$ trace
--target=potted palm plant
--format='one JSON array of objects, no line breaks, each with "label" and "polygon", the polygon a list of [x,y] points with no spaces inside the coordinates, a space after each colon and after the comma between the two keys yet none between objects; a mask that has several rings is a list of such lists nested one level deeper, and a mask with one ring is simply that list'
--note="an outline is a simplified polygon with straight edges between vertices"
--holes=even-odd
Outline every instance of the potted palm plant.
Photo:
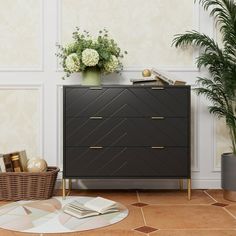
[{"label": "potted palm plant", "polygon": [[229,200],[236,201],[236,2],[233,0],[199,0],[199,2],[205,9],[210,11],[210,15],[214,17],[222,35],[222,40],[223,46],[221,47],[212,39],[207,35],[194,31],[187,31],[187,33],[175,35],[173,43],[176,47],[183,46],[193,46],[202,48],[202,54],[196,60],[198,68],[205,67],[209,72],[209,77],[198,77],[196,90],[199,95],[203,95],[210,100],[212,105],[208,107],[210,112],[220,118],[225,119],[229,132],[232,144],[232,153],[226,153],[222,154],[221,163],[222,180],[221,184],[224,191],[224,198]]}]

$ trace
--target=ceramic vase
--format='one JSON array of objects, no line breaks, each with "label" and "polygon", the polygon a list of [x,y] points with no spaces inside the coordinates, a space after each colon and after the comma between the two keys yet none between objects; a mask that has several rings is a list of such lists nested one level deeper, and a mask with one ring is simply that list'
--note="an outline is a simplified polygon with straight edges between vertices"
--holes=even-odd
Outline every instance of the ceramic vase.
[{"label": "ceramic vase", "polygon": [[101,72],[97,69],[92,68],[90,69],[91,68],[87,69],[82,73],[83,78],[82,79],[82,85],[87,86],[100,86],[101,84]]}]

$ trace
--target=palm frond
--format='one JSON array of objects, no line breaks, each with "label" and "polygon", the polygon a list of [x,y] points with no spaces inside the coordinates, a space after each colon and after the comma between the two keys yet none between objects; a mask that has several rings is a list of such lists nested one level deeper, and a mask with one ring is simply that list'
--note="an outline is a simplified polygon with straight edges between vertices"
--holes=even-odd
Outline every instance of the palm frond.
[{"label": "palm frond", "polygon": [[236,35],[236,19],[235,15],[236,9],[236,2],[233,0],[199,0],[199,1],[203,6],[205,10],[208,10],[211,6],[210,15],[211,15],[215,17],[218,24],[223,37],[223,41],[225,42],[225,46],[228,47],[235,46],[232,48],[235,56]]},{"label": "palm frond", "polygon": [[225,117],[225,109],[224,109],[221,107],[213,106],[209,106],[209,112],[217,116],[219,119]]},{"label": "palm frond", "polygon": [[218,90],[209,88],[205,88],[201,87],[194,90],[196,91],[198,95],[202,95],[206,97],[209,100],[215,105],[221,107],[225,107],[225,102],[222,98],[222,95],[218,93]]},{"label": "palm frond", "polygon": [[173,45],[176,47],[194,45],[192,46],[197,46],[202,48],[205,49],[205,52],[212,51],[216,52],[219,54],[223,53],[222,52],[218,45],[214,42],[215,41],[205,34],[202,34],[198,32],[193,30],[194,31],[188,31],[184,34],[176,34],[173,40],[172,46]]},{"label": "palm frond", "polygon": [[223,56],[223,55],[220,56],[213,52],[208,52],[210,53],[203,53],[198,57],[196,61],[198,68],[204,67],[208,68],[208,69],[212,76],[220,76],[226,65],[224,65],[228,63],[227,62]]},{"label": "palm frond", "polygon": [[212,104],[209,108],[210,113],[214,114],[219,118],[225,118],[227,126],[229,127],[233,150],[236,155],[236,75],[236,0],[196,0],[203,6],[205,10],[209,10],[211,16],[213,16],[218,24],[222,35],[223,48],[220,48],[216,42],[208,36],[195,31],[187,31],[187,33],[175,35],[173,42],[173,45],[177,47],[184,46],[194,46],[202,49],[201,54],[196,61],[198,68],[204,67],[207,68],[210,74],[209,78],[203,78],[201,77],[197,78],[197,83],[198,87],[195,89],[198,95],[204,95]]}]

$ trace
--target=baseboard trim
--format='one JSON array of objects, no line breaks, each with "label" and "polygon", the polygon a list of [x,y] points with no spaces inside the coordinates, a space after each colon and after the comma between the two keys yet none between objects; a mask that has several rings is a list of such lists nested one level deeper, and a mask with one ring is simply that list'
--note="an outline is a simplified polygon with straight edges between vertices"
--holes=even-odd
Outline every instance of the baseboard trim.
[{"label": "baseboard trim", "polygon": [[[72,185],[73,189],[177,189],[179,188],[179,184],[178,180],[175,179],[171,180],[170,179],[166,180],[155,179],[145,180],[139,180],[135,179],[129,180],[125,179],[111,180],[99,180],[95,179],[97,180],[74,180],[72,181]],[[221,183],[220,179],[193,179],[192,182],[192,189],[217,189],[221,188]],[[61,188],[61,183],[62,183],[61,179],[58,179],[56,183],[56,188]],[[186,184],[187,184],[185,179],[184,182],[184,188],[187,188]]]}]

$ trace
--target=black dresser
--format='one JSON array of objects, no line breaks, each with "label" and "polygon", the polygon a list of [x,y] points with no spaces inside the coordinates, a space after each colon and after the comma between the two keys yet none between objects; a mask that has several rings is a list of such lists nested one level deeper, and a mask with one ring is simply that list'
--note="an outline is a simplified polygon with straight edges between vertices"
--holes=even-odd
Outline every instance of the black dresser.
[{"label": "black dresser", "polygon": [[129,179],[159,178],[188,179],[189,198],[190,196],[190,178],[191,173],[190,168],[191,164],[190,145],[190,86],[167,86],[163,87],[141,86],[111,86],[97,87],[71,86],[63,86],[63,127],[63,179],[73,179],[77,178],[81,179],[90,178],[103,179],[120,178]]}]

